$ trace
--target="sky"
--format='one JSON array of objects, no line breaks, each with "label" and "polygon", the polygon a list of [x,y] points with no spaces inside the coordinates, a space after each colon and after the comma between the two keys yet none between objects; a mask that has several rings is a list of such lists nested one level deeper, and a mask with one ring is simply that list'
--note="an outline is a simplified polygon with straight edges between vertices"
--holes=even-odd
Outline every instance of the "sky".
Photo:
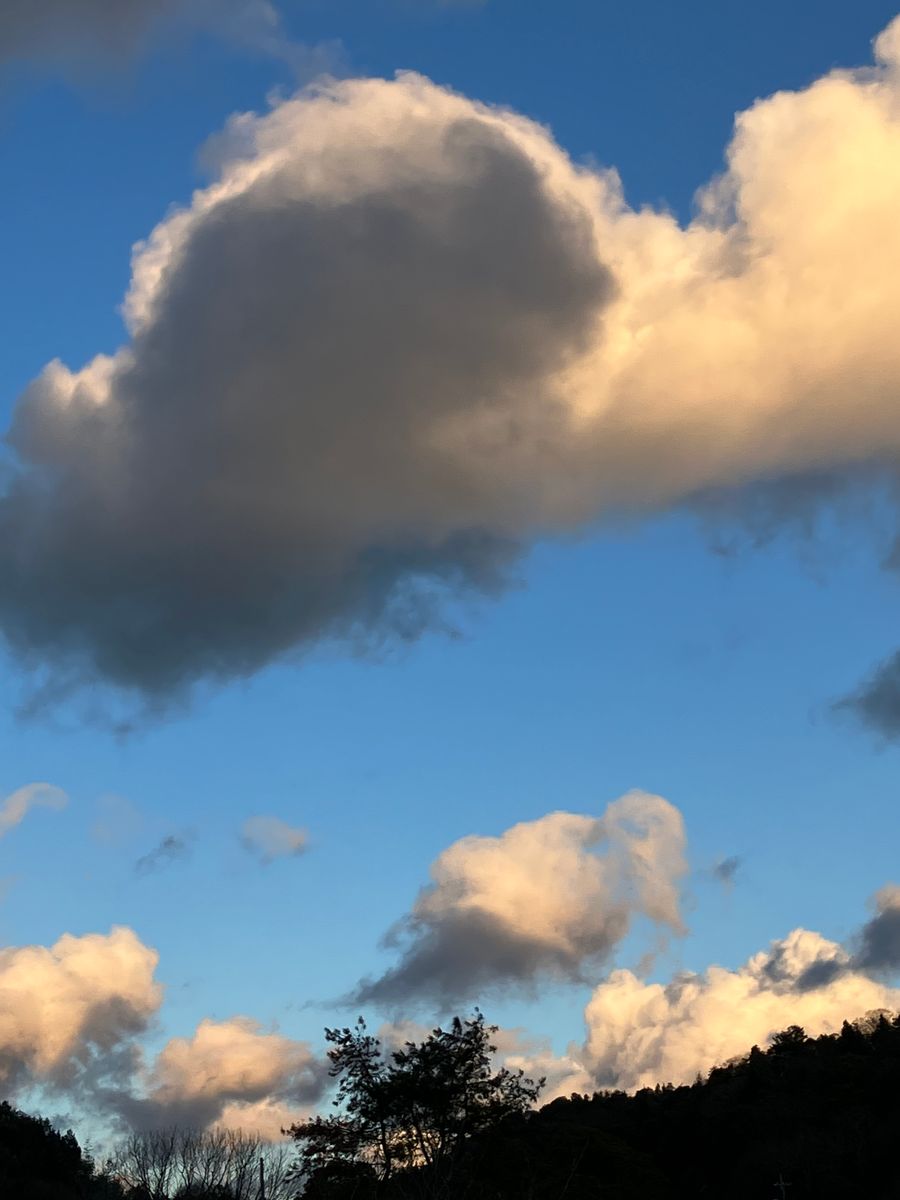
[{"label": "sky", "polygon": [[799,1020],[813,1034],[900,1002],[898,554],[900,145],[900,27],[895,4],[583,2],[380,0],[153,0],[33,0],[0,10],[0,405],[5,433],[0,472],[0,1085],[10,1096],[87,1130],[216,1121],[272,1134],[326,1095],[322,1029],[364,1015],[390,1039],[478,1005],[501,1027],[501,1052],[561,1093],[689,1079]]}]

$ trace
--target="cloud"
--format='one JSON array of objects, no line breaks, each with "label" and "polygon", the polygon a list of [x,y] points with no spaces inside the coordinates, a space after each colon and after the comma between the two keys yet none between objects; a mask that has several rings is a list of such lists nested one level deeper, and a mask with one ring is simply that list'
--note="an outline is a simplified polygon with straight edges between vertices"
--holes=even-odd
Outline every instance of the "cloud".
[{"label": "cloud", "polygon": [[202,1020],[191,1038],[173,1038],[163,1047],[139,1088],[106,1097],[134,1128],[186,1127],[202,1128],[221,1123],[250,1132],[273,1132],[274,1122],[320,1098],[327,1078],[327,1061],[316,1057],[308,1045],[267,1030],[248,1017],[237,1016],[225,1021]]},{"label": "cloud", "polygon": [[554,1055],[549,1039],[532,1035],[521,1029],[508,1029],[500,1028],[492,1040],[497,1050],[495,1057],[500,1064],[514,1071],[521,1070],[527,1078],[545,1081],[538,1102],[541,1106],[561,1097],[568,1097],[575,1093],[582,1094],[594,1091],[593,1081],[584,1063],[580,1049],[572,1043],[564,1055]]},{"label": "cloud", "polygon": [[634,917],[641,915],[679,934],[683,929],[679,908],[679,881],[685,872],[683,823],[679,811],[661,797],[635,791],[610,804],[600,819],[560,811],[531,822],[517,824],[498,837],[467,836],[444,850],[431,867],[432,882],[420,892],[410,913],[389,932],[385,944],[400,951],[400,961],[377,979],[362,981],[347,1002],[391,1007],[431,1000],[444,1006],[471,999],[495,988],[532,988],[541,977],[581,980],[586,970],[604,962],[628,932]]},{"label": "cloud", "polygon": [[597,1086],[633,1089],[661,1082],[684,1083],[733,1057],[746,1053],[753,1044],[764,1045],[773,1034],[792,1024],[799,1024],[811,1035],[838,1031],[845,1019],[855,1019],[874,1009],[900,1007],[900,993],[857,971],[846,971],[814,988],[800,982],[813,966],[845,962],[843,948],[815,933],[799,928],[734,971],[712,966],[700,975],[683,975],[667,985],[642,982],[629,971],[617,970],[595,990],[585,1012],[588,1031],[584,1059]]},{"label": "cloud", "polygon": [[877,666],[873,673],[851,692],[837,701],[834,706],[835,711],[849,713],[886,740],[894,740],[900,737],[900,652],[896,652]]},{"label": "cloud", "polygon": [[245,848],[265,865],[269,864],[279,858],[299,856],[308,849],[308,833],[303,829],[291,826],[277,817],[260,815],[246,819],[242,827],[241,840]]},{"label": "cloud", "polygon": [[853,953],[853,963],[856,969],[877,974],[900,970],[900,888],[896,885],[887,885],[876,893],[873,899],[874,916],[864,924],[854,940]]},{"label": "cloud", "polygon": [[800,1024],[810,1036],[839,1031],[845,1020],[854,1021],[878,1011],[900,1009],[900,989],[887,985],[883,977],[900,969],[900,888],[888,884],[873,897],[874,915],[844,946],[806,929],[796,929],[734,970],[713,965],[700,973],[683,972],[667,983],[646,983],[629,970],[615,970],[596,987],[585,1010],[586,1038],[582,1045],[571,1043],[563,1055],[554,1055],[549,1044],[504,1030],[497,1043],[507,1064],[533,1077],[546,1076],[549,1084],[543,1099],[610,1088],[632,1090],[663,1083],[687,1084],[716,1066],[747,1053],[753,1045],[765,1046],[775,1034],[793,1024]]},{"label": "cloud", "polygon": [[[11,436],[23,467],[0,505],[0,561],[14,573],[0,584],[0,622],[14,648],[44,655],[84,679],[98,675],[159,697],[198,679],[244,676],[285,652],[325,637],[414,636],[431,621],[434,594],[462,586],[497,589],[515,549],[521,507],[530,503],[535,435],[553,444],[558,406],[551,377],[583,343],[611,289],[610,274],[594,256],[590,214],[571,196],[566,161],[536,126],[483,109],[411,75],[396,82],[353,81],[285,103],[265,118],[237,118],[222,146],[222,179],[157,228],[137,255],[127,309],[133,332],[131,346],[74,374],[53,363],[21,399]],[[497,464],[508,449],[509,473]]]},{"label": "cloud", "polygon": [[116,927],[107,935],[89,934],[81,937],[65,934],[51,947],[31,946],[0,948],[0,1084],[8,1093],[28,1081],[70,1087],[94,1059],[112,1063],[116,1052],[145,1029],[161,1003],[162,989],[153,977],[158,956],[128,928]]},{"label": "cloud", "polygon": [[258,1137],[261,1141],[273,1143],[283,1140],[284,1131],[308,1116],[310,1111],[309,1103],[284,1102],[269,1099],[258,1101],[238,1101],[225,1103],[215,1121],[215,1128]]},{"label": "cloud", "polygon": [[138,1128],[201,1127],[218,1124],[271,1137],[282,1127],[320,1097],[328,1077],[326,1059],[316,1057],[307,1043],[295,1041],[240,1015],[224,1021],[201,1020],[191,1037],[170,1039],[155,1058],[147,1062],[140,1040],[156,1018],[163,1000],[163,988],[154,978],[159,956],[130,929],[116,926],[109,934],[64,935],[51,948],[37,945],[0,949],[0,1090],[12,1097],[36,1086],[68,1097],[79,1109]]},{"label": "cloud", "polygon": [[[43,664],[57,689],[102,680],[160,704],[198,683],[237,679],[327,640],[357,648],[447,625],[446,601],[461,591],[492,596],[505,585],[518,553],[533,540],[628,512],[639,515],[696,502],[716,489],[892,470],[900,445],[900,349],[893,316],[900,306],[900,54],[897,22],[878,38],[873,68],[832,72],[802,91],[777,93],[738,115],[723,174],[700,194],[697,216],[684,228],[668,213],[627,208],[616,175],[574,165],[545,129],[507,110],[481,105],[406,73],[395,80],[351,80],[307,90],[262,116],[237,116],[215,144],[218,179],[165,219],[136,250],[126,311],[132,332],[127,346],[76,371],[53,361],[21,396],[9,435],[16,468],[0,506],[0,629],[25,662]],[[783,487],[778,507],[789,508],[795,489]]]},{"label": "cloud", "polygon": [[161,870],[177,861],[185,859],[190,854],[190,840],[182,835],[171,834],[164,837],[155,848],[139,858],[135,864],[135,872],[140,876],[146,876]]},{"label": "cloud", "polygon": [[737,874],[742,864],[742,859],[738,856],[730,856],[717,861],[712,868],[712,873],[713,877],[727,888],[733,886]]},{"label": "cloud", "polygon": [[68,804],[68,795],[59,788],[45,783],[34,783],[25,786],[8,795],[0,804],[0,839],[19,825],[30,810],[37,807],[47,808],[58,811]]},{"label": "cloud", "polygon": [[80,60],[96,61],[105,58],[121,59],[132,55],[147,42],[168,28],[180,26],[212,29],[247,42],[259,48],[272,49],[282,42],[278,12],[268,0],[4,0],[0,13],[0,60],[21,59],[65,63]]},{"label": "cloud", "polygon": [[137,807],[127,798],[113,794],[100,797],[97,802],[97,816],[91,830],[92,835],[96,841],[108,846],[116,846],[129,841],[139,833],[143,819]]}]

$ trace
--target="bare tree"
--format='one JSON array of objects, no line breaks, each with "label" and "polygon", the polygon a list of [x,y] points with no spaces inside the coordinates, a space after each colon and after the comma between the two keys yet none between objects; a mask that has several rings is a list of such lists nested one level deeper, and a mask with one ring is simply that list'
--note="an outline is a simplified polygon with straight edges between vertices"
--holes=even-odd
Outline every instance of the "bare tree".
[{"label": "bare tree", "polygon": [[285,1144],[269,1145],[256,1136],[222,1129],[202,1130],[173,1128],[133,1133],[118,1149],[113,1158],[111,1172],[132,1200],[260,1200],[261,1178],[265,1180],[265,1200],[288,1200],[296,1194],[296,1186],[290,1183],[291,1149]]}]

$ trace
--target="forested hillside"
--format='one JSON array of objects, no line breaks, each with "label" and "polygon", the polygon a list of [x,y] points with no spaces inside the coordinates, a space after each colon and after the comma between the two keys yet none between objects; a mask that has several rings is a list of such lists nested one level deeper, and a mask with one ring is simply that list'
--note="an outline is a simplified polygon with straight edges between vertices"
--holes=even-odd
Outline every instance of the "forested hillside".
[{"label": "forested hillside", "polygon": [[[271,1176],[272,1195],[320,1200],[691,1200],[827,1200],[857,1196],[872,1200],[900,1198],[900,1016],[880,1015],[844,1027],[839,1034],[810,1039],[796,1025],[775,1036],[766,1051],[759,1048],[686,1087],[661,1086],[630,1095],[616,1091],[559,1099],[537,1110],[528,1107],[535,1089],[528,1080],[491,1066],[490,1028],[479,1015],[395,1052],[385,1051],[364,1027],[329,1031],[338,1098],[334,1113],[293,1127],[292,1165]],[[71,1136],[4,1103],[0,1108],[0,1196],[26,1200],[260,1200],[257,1153],[250,1143],[224,1135],[178,1135],[192,1153],[176,1156],[181,1168],[137,1181],[134,1164],[160,1156],[161,1135],[135,1135],[100,1173]],[[227,1153],[245,1166],[214,1183],[207,1168]],[[206,1182],[184,1175],[189,1161],[207,1163]]]}]

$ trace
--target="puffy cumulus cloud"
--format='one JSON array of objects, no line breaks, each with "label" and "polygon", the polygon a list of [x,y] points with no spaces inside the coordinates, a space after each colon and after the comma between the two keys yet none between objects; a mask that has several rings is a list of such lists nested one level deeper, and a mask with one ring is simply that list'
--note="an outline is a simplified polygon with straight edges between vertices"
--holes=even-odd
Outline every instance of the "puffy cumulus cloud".
[{"label": "puffy cumulus cloud", "polygon": [[327,1061],[316,1057],[308,1045],[268,1030],[245,1016],[223,1021],[202,1020],[191,1037],[170,1039],[152,1062],[147,1063],[141,1041],[162,1005],[163,987],[153,979],[159,956],[127,928],[115,927],[108,935],[62,936],[52,947],[29,946],[0,949],[0,1089],[12,1096],[36,1087],[50,1090],[102,1118],[139,1128],[185,1127],[202,1128],[217,1124],[272,1139],[322,1094],[327,1082]]},{"label": "puffy cumulus cloud", "polygon": [[219,178],[160,224],[137,250],[126,308],[132,335],[127,346],[76,371],[52,362],[20,398],[9,439],[18,465],[0,505],[0,624],[11,647],[70,683],[99,678],[159,700],[198,681],[231,679],[319,641],[414,637],[440,616],[440,598],[461,588],[490,593],[502,586],[516,551],[530,540],[623,512],[650,512],[758,481],[827,478],[894,465],[900,444],[900,347],[893,318],[900,305],[900,53],[897,21],[877,39],[874,67],[830,73],[802,91],[777,93],[738,115],[723,174],[703,191],[697,217],[683,227],[668,213],[627,208],[615,173],[580,169],[534,122],[448,92],[417,76],[333,83],[285,101],[265,115],[236,117],[210,153]]},{"label": "puffy cumulus cloud", "polygon": [[499,1062],[511,1070],[522,1071],[526,1078],[545,1081],[538,1100],[539,1105],[550,1103],[557,1098],[594,1092],[595,1084],[583,1060],[584,1056],[574,1043],[569,1046],[566,1053],[560,1056],[553,1052],[549,1039],[534,1036],[520,1029],[501,1029],[493,1038]]},{"label": "puffy cumulus cloud", "polygon": [[94,1062],[116,1063],[118,1052],[145,1029],[161,1003],[162,989],[153,979],[158,956],[128,928],[116,927],[107,935],[63,936],[53,945],[0,948],[0,1082],[8,1092],[29,1082],[65,1087],[74,1083]]},{"label": "puffy cumulus cloud", "polygon": [[19,825],[30,810],[36,807],[41,807],[59,811],[68,804],[68,796],[62,789],[46,783],[33,783],[16,790],[0,802],[0,838]]},{"label": "puffy cumulus cloud", "polygon": [[276,1032],[268,1031],[248,1017],[235,1017],[224,1021],[202,1020],[191,1038],[172,1038],[160,1052],[139,1088],[106,1096],[108,1101],[134,1128],[177,1127],[202,1128],[221,1123],[230,1128],[273,1135],[275,1122],[320,1098],[327,1078],[327,1063],[315,1057],[307,1043],[294,1041]]},{"label": "puffy cumulus cloud", "polygon": [[[839,1031],[844,1020],[854,1020],[875,1009],[900,1008],[900,990],[890,988],[851,967],[846,950],[814,932],[798,929],[733,971],[714,966],[699,975],[683,975],[667,985],[643,982],[628,970],[615,971],[595,990],[586,1010],[587,1037],[582,1059],[596,1086],[633,1089],[662,1082],[684,1083],[733,1057],[746,1053],[753,1044],[765,1044],[774,1034],[792,1024],[799,1024],[811,1035]],[[820,983],[812,978],[819,971]]]},{"label": "puffy cumulus cloud", "polygon": [[444,1005],[471,998],[490,988],[532,987],[541,976],[580,980],[588,967],[603,962],[626,934],[638,914],[680,933],[679,882],[685,871],[683,822],[677,809],[660,797],[634,791],[611,803],[601,818],[561,812],[514,826],[498,837],[468,836],[448,847],[431,866],[431,883],[421,891],[410,912],[387,934],[386,945],[400,949],[400,961],[377,979],[361,981],[351,998],[354,1004],[372,1003],[392,1007],[430,998]]},{"label": "puffy cumulus cloud", "polygon": [[140,45],[167,26],[180,25],[218,29],[261,45],[278,38],[279,20],[275,8],[266,0],[5,0],[0,9],[0,59],[48,60],[59,62],[132,54]]},{"label": "puffy cumulus cloud", "polygon": [[324,637],[388,630],[412,637],[429,618],[431,592],[439,585],[497,587],[535,493],[536,471],[567,419],[554,374],[586,344],[613,284],[594,247],[592,217],[578,194],[580,177],[540,129],[407,76],[395,82],[351,81],[286,102],[264,118],[238,118],[217,150],[222,179],[158,227],[137,253],[127,311],[133,332],[130,346],[75,373],[54,362],[21,399],[11,436],[22,466],[0,507],[0,590],[0,621],[13,646],[157,695],[197,678],[243,675],[291,648]]},{"label": "puffy cumulus cloud", "polygon": [[260,815],[249,818],[244,822],[241,832],[241,841],[245,848],[265,865],[269,864],[279,858],[299,856],[307,850],[309,838],[306,830],[292,826],[277,817]]}]

